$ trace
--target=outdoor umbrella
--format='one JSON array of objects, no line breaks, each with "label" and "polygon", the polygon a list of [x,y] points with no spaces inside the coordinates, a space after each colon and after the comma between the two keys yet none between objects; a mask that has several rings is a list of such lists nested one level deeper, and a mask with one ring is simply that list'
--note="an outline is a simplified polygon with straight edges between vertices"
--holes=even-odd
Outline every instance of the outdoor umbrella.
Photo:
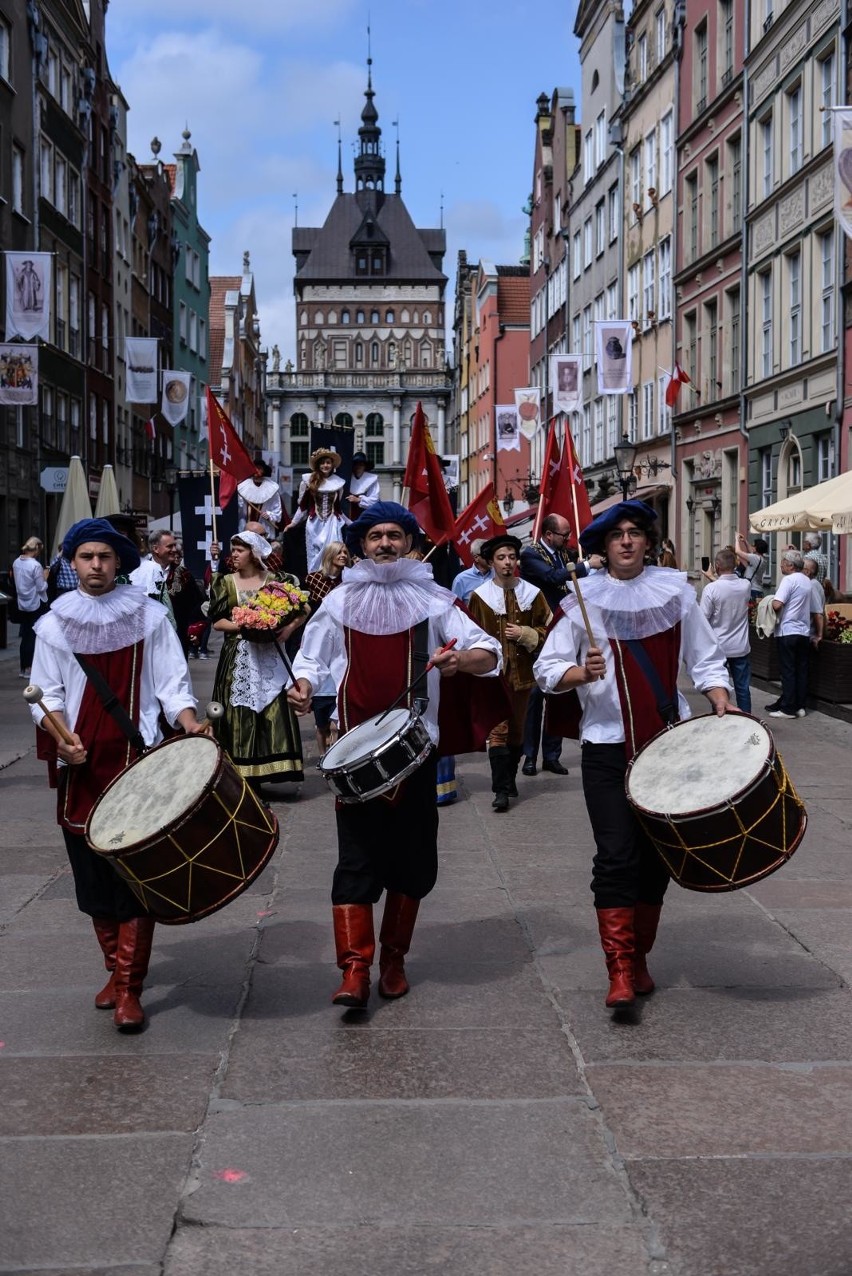
[{"label": "outdoor umbrella", "polygon": [[92,509],[85,472],[79,456],[72,456],[70,460],[68,478],[60,509],[51,556],[51,561],[55,556],[65,534],[77,521],[92,518]]},{"label": "outdoor umbrella", "polygon": [[802,530],[833,530],[837,532],[852,532],[852,472],[846,472],[804,491],[788,497],[750,515],[750,527],[757,532],[776,532]]},{"label": "outdoor umbrella", "polygon": [[100,488],[95,510],[95,517],[102,517],[106,518],[111,515],[120,513],[121,509],[119,495],[114,473],[113,467],[108,464],[103,467]]}]

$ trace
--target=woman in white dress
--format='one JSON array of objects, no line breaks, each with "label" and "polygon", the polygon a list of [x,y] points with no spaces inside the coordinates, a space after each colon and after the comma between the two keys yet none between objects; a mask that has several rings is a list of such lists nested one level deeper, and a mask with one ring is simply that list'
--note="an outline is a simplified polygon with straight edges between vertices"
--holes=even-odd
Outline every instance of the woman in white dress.
[{"label": "woman in white dress", "polygon": [[345,483],[335,472],[342,461],[340,455],[329,448],[321,447],[314,451],[310,457],[311,473],[302,480],[299,491],[298,509],[291,522],[290,529],[306,520],[306,548],[308,573],[320,570],[323,552],[329,543],[343,539],[343,528],[349,521],[342,512],[342,496]]}]

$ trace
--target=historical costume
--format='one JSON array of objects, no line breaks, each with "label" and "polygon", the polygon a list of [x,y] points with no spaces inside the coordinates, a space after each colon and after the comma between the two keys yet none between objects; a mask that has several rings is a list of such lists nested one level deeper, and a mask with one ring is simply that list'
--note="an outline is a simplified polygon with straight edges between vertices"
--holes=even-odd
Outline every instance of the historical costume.
[{"label": "historical costume", "polygon": [[689,705],[676,686],[680,666],[684,663],[697,689],[706,693],[718,715],[730,710],[725,660],[685,575],[670,569],[644,566],[644,556],[652,547],[656,511],[640,500],[621,502],[594,520],[580,536],[586,552],[607,554],[607,570],[589,577],[581,586],[595,644],[591,647],[576,596],[568,596],[535,665],[536,680],[545,692],[554,693],[554,709],[563,709],[562,734],[581,738],[583,789],[596,846],[592,884],[600,934],[610,979],[607,1006],[619,1008],[631,1005],[635,993],[650,993],[655,988],[644,961],[653,944],[669,875],[628,803],[624,784],[627,765],[635,753],[667,724],[690,715]]},{"label": "historical costume", "polygon": [[239,527],[242,531],[248,523],[255,522],[262,524],[265,535],[271,540],[281,529],[284,524],[284,517],[279,484],[271,476],[271,472],[267,464],[257,464],[254,475],[241,481],[237,486],[240,517]]},{"label": "historical costume", "polygon": [[468,605],[473,619],[487,632],[501,642],[502,670],[511,704],[511,716],[493,729],[488,739],[488,751],[492,775],[493,807],[499,813],[508,811],[510,796],[517,796],[516,777],[522,751],[524,727],[530,690],[535,684],[533,665],[535,654],[542,645],[551,614],[542,591],[514,575],[521,549],[521,541],[510,535],[498,535],[482,545],[481,554],[495,574],[473,592]]},{"label": "historical costume", "polygon": [[320,569],[323,550],[331,542],[343,539],[343,531],[347,521],[342,511],[342,498],[345,481],[334,472],[341,463],[341,455],[325,447],[315,450],[310,459],[312,474],[303,478],[300,485],[297,511],[292,520],[291,528],[305,522],[307,568],[310,573]]},{"label": "historical costume", "polygon": [[372,473],[372,465],[364,452],[355,452],[352,458],[352,472],[348,487],[348,497],[351,518],[355,519],[367,508],[376,501],[380,499],[380,487],[378,477]]},{"label": "historical costume", "polygon": [[[300,731],[293,712],[286,699],[286,689],[289,679],[276,642],[258,643],[241,635],[235,624],[230,630],[222,629],[224,640],[214,680],[213,697],[225,707],[225,714],[215,725],[216,737],[240,773],[258,787],[261,782],[300,782],[304,779]],[[211,582],[208,618],[215,628],[223,629],[217,622],[230,622],[233,608],[244,605],[269,581],[282,579],[298,585],[298,581],[288,574],[262,571],[258,588],[244,589],[236,573],[214,574]],[[259,566],[266,561],[271,551],[270,544],[256,533],[244,531],[232,538],[232,546],[243,544],[249,547]],[[287,634],[286,630],[279,641],[283,643]]]},{"label": "historical costume", "polygon": [[[343,574],[343,584],[327,596],[317,614],[308,623],[293,669],[297,682],[291,696],[303,713],[310,706],[311,694],[330,675],[338,688],[339,727],[343,733],[388,708],[413,680],[415,666],[454,639],[455,649],[442,654],[415,692],[410,690],[400,703],[411,706],[414,697],[429,696],[422,718],[432,741],[439,743],[439,712],[445,705],[441,676],[460,672],[495,674],[499,648],[462,610],[452,594],[434,582],[430,565],[405,558],[418,529],[415,518],[403,507],[393,502],[375,502],[347,529],[349,547],[367,557]],[[392,999],[408,992],[403,959],[409,948],[420,900],[432,890],[437,876],[437,810],[435,804],[435,753],[410,776],[384,795],[358,804],[337,803],[338,863],[333,879],[332,900],[338,965],[344,976],[333,1002],[358,1007],[367,1004],[374,947],[373,904],[387,891],[381,938],[379,993]],[[491,725],[503,714],[502,698],[496,715],[476,721],[476,709],[468,706],[459,725],[459,749],[478,748]]]},{"label": "historical costume", "polygon": [[69,757],[37,706],[31,707],[34,721],[45,729],[38,732],[39,755],[50,761],[58,792],[58,816],[73,871],[78,907],[90,916],[111,978],[94,1000],[99,1008],[115,1008],[115,1024],[122,1030],[138,1030],[145,1020],[139,1001],[151,950],[154,922],[134,894],[103,857],[90,850],[84,836],[87,819],[105,787],[138,756],[136,748],[111,714],[76,657],[80,657],[101,676],[148,747],[162,741],[161,714],[170,726],[200,731],[185,660],[165,610],[134,587],[96,581],[94,594],[88,573],[93,554],[107,546],[118,556],[117,564],[125,574],[139,564],[138,550],[104,519],[88,519],[74,525],[63,540],[63,551],[80,575],[80,588],[59,598],[38,624],[32,679],[42,689],[44,706],[61,716],[80,741],[79,752]]}]

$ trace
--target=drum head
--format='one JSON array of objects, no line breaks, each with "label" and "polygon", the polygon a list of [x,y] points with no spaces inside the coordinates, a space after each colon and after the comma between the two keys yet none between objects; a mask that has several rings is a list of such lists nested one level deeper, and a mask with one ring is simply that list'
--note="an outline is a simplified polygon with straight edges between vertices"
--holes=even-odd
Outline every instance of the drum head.
[{"label": "drum head", "polygon": [[627,791],[630,801],[638,808],[652,814],[667,815],[687,815],[718,807],[748,789],[758,778],[775,751],[768,728],[754,718],[744,714],[727,714],[720,719],[715,714],[686,720],[652,739],[633,759],[627,775]]},{"label": "drum head", "polygon": [[[99,800],[91,814],[87,835],[92,847],[109,853],[119,845],[124,849],[145,841],[166,828],[191,808],[215,773],[219,763],[220,749],[214,740],[203,736],[190,736],[175,739],[146,753],[114,780]],[[120,832],[121,840],[117,843],[115,839]]]},{"label": "drum head", "polygon": [[[326,751],[319,765],[320,771],[334,771],[342,767],[346,767],[370,756],[375,750],[394,738],[406,725],[410,719],[412,710],[408,708],[401,708],[390,711],[386,716],[378,715],[366,720],[343,735]],[[379,718],[383,719],[379,725]]]}]

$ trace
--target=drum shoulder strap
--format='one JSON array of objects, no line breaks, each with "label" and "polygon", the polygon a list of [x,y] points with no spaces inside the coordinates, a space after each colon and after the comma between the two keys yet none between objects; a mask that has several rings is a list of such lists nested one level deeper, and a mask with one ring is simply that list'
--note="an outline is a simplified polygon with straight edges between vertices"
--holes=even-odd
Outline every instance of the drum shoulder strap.
[{"label": "drum shoulder strap", "polygon": [[427,685],[425,675],[426,667],[429,661],[428,640],[429,622],[427,617],[415,625],[412,646],[412,679],[413,701],[421,713],[425,712],[428,701]]},{"label": "drum shoulder strap", "polygon": [[127,713],[114,692],[98,670],[80,654],[75,653],[75,658],[100,699],[105,709],[114,720],[135,750],[141,755],[147,750],[142,734]]},{"label": "drum shoulder strap", "polygon": [[624,644],[630,651],[643,674],[653,693],[661,719],[666,725],[671,726],[679,720],[679,710],[676,691],[673,701],[667,694],[658,672],[648,653],[639,640],[627,640]]}]

